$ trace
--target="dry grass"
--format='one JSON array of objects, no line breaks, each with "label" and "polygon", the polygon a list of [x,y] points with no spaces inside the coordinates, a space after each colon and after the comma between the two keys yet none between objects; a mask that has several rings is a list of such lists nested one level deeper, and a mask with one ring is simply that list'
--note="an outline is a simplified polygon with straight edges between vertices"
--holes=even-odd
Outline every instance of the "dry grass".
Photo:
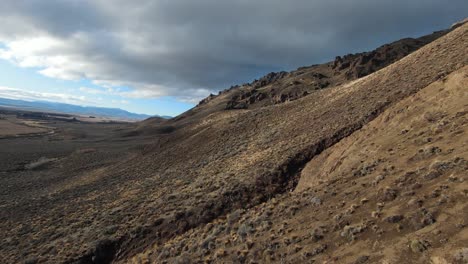
[{"label": "dry grass", "polygon": [[[467,228],[467,200],[468,141],[465,105],[468,98],[468,66],[436,82],[391,107],[362,129],[327,150],[307,164],[295,193],[281,195],[249,210],[236,211],[210,224],[196,228],[163,244],[156,244],[133,259],[133,264],[144,258],[151,262],[174,262],[187,255],[195,262],[225,263],[230,262],[277,262],[296,263],[332,261],[338,263],[430,263],[463,263],[466,258]],[[436,110],[445,114],[434,123],[424,117],[428,110]],[[414,139],[429,137],[435,139],[421,144]],[[436,177],[426,177],[433,171],[437,171]]]},{"label": "dry grass", "polygon": [[14,118],[9,118],[7,119],[0,120],[0,138],[5,137],[11,137],[25,135],[38,134],[47,132],[49,129],[45,128],[47,127],[39,126],[29,123],[24,123]]}]

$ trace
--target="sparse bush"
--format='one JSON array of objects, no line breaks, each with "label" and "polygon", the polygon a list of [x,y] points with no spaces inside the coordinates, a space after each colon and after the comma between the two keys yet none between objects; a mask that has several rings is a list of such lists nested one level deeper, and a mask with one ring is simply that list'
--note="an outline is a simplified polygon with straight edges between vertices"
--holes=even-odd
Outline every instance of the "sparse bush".
[{"label": "sparse bush", "polygon": [[315,206],[319,206],[323,203],[322,199],[321,199],[318,197],[312,197],[310,201],[311,201],[311,204]]},{"label": "sparse bush", "polygon": [[27,259],[24,261],[24,264],[34,264],[38,263],[38,259],[36,257],[32,257]]},{"label": "sparse bush", "polygon": [[422,240],[415,239],[417,240],[411,240],[409,246],[412,252],[413,251],[415,253],[420,253],[426,251],[430,245],[428,241]]},{"label": "sparse bush", "polygon": [[211,234],[212,236],[216,236],[223,232],[225,229],[225,227],[221,225],[220,225],[218,226],[217,226],[212,229],[212,233]]},{"label": "sparse bush", "polygon": [[366,226],[362,225],[358,225],[350,226],[348,225],[344,227],[343,230],[340,235],[349,239],[349,240],[353,240],[355,239],[355,235],[360,233],[364,231],[366,228]]},{"label": "sparse bush", "polygon": [[384,189],[381,196],[381,200],[384,201],[392,201],[396,199],[398,195],[398,194],[397,190],[393,189],[389,187],[388,187]]},{"label": "sparse bush", "polygon": [[168,258],[170,256],[170,252],[168,248],[164,247],[160,252],[158,256],[158,259],[162,260]]},{"label": "sparse bush", "polygon": [[214,240],[215,240],[214,236],[209,235],[201,244],[201,248],[204,249],[208,249],[210,250],[215,248],[215,245]]},{"label": "sparse bush", "polygon": [[192,263],[191,260],[190,255],[187,253],[185,252],[183,253],[175,259],[175,264],[188,264]]},{"label": "sparse bush", "polygon": [[311,233],[311,235],[312,239],[316,242],[324,238],[324,230],[321,228],[315,228]]},{"label": "sparse bush", "polygon": [[245,224],[241,224],[243,225],[240,225],[237,231],[237,233],[243,242],[245,240],[250,233],[251,233],[252,229],[249,225]]},{"label": "sparse bush", "polygon": [[453,255],[454,260],[458,263],[468,263],[468,248],[463,248],[461,249],[456,251]]},{"label": "sparse bush", "polygon": [[229,227],[231,227],[239,220],[241,215],[243,212],[243,210],[242,209],[238,209],[227,216],[227,223]]},{"label": "sparse bush", "polygon": [[50,159],[49,158],[41,157],[40,159],[34,162],[30,163],[26,165],[25,164],[25,169],[30,170],[35,170],[40,169],[45,167],[52,162],[56,161],[58,159],[54,158]]},{"label": "sparse bush", "polygon": [[446,116],[446,114],[442,112],[438,112],[432,111],[434,112],[426,112],[424,115],[424,119],[429,122],[433,123],[441,119]]}]

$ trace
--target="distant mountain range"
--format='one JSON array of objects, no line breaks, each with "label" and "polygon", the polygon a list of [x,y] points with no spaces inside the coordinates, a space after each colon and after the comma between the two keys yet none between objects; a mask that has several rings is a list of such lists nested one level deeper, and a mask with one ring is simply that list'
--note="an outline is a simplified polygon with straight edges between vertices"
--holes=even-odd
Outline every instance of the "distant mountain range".
[{"label": "distant mountain range", "polygon": [[[29,101],[0,98],[0,107],[16,108],[19,109],[24,110],[45,111],[81,115],[94,116],[111,118],[129,120],[141,120],[146,119],[153,116],[150,115],[132,113],[121,109],[115,108],[92,107],[86,106],[81,106],[62,103],[42,101]],[[166,116],[159,116],[165,118],[170,118],[172,117]]]}]

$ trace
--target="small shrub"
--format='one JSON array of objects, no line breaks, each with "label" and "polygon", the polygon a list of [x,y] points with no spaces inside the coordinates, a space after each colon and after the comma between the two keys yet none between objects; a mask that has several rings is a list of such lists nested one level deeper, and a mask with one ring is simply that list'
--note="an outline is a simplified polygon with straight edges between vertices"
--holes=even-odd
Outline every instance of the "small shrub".
[{"label": "small shrub", "polygon": [[453,255],[454,260],[458,263],[468,263],[468,248],[463,248],[461,249],[456,251]]},{"label": "small shrub", "polygon": [[251,227],[246,224],[241,224],[243,225],[240,225],[237,231],[237,233],[243,242],[245,240],[250,233],[251,233],[252,229]]},{"label": "small shrub", "polygon": [[34,170],[41,169],[45,167],[52,162],[56,161],[58,159],[54,158],[50,159],[48,158],[42,157],[36,161],[29,164],[25,165],[25,169],[30,170]]}]

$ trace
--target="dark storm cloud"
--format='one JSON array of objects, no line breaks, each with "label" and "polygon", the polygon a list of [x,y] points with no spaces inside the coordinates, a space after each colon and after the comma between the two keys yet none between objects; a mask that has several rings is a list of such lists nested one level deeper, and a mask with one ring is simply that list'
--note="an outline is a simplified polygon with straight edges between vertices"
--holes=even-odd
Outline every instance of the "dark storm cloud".
[{"label": "dark storm cloud", "polygon": [[444,28],[467,15],[468,0],[398,0],[388,1],[366,0],[292,0],[288,1],[268,0],[246,1],[194,0],[114,1],[42,0],[16,1],[5,0],[0,3],[0,39],[7,47],[0,55],[25,67],[39,67],[43,74],[53,77],[67,79],[87,78],[106,86],[130,86],[136,90],[127,96],[153,96],[172,95],[186,100],[197,99],[212,91],[220,90],[232,84],[248,81],[271,70],[287,70],[301,66],[327,61],[338,55],[371,49],[384,43],[408,36],[416,36]]}]

